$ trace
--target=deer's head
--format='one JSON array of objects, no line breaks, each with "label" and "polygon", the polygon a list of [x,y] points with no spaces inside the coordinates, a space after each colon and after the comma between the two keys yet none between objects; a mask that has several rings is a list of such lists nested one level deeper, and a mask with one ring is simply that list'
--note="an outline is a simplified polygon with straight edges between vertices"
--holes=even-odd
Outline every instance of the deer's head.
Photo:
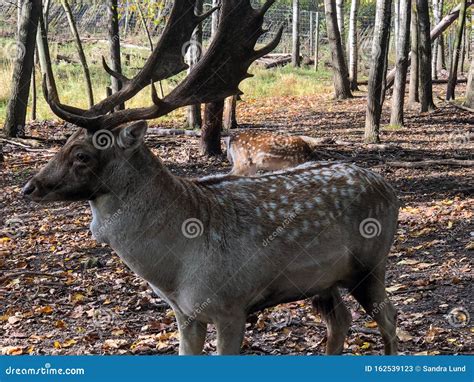
[{"label": "deer's head", "polygon": [[74,133],[60,150],[23,188],[23,194],[29,198],[38,202],[91,200],[98,196],[112,191],[114,175],[125,165],[132,162],[132,158],[143,144],[147,126],[146,121],[139,121],[125,126],[116,128],[112,130],[101,130],[94,132],[80,129]]},{"label": "deer's head", "polygon": [[[109,184],[106,179],[123,176],[118,169],[120,162],[126,160],[142,143],[146,128],[145,121],[122,126],[126,123],[157,118],[183,106],[217,101],[240,92],[238,85],[244,79],[250,76],[247,71],[253,61],[274,49],[281,38],[282,27],[269,45],[254,51],[258,38],[266,32],[262,29],[264,14],[275,0],[269,0],[259,9],[252,8],[249,0],[224,0],[220,14],[219,28],[204,56],[192,69],[186,78],[167,95],[160,100],[153,84],[158,81],[171,77],[187,68],[183,53],[184,47],[189,47],[192,34],[198,24],[212,13],[217,7],[202,15],[195,15],[196,0],[175,0],[165,28],[155,48],[141,70],[131,79],[113,70],[102,60],[106,72],[122,82],[122,88],[87,110],[65,105],[60,102],[50,62],[46,66],[43,88],[45,97],[53,112],[62,119],[85,129],[74,133],[56,156],[24,186],[24,194],[37,201],[80,200],[92,199],[108,190]],[[153,102],[151,106],[133,109],[115,110],[123,104],[151,84],[151,97]],[[49,56],[46,32],[43,23],[40,23],[42,50]],[[104,150],[100,145],[110,141],[112,145]]]}]

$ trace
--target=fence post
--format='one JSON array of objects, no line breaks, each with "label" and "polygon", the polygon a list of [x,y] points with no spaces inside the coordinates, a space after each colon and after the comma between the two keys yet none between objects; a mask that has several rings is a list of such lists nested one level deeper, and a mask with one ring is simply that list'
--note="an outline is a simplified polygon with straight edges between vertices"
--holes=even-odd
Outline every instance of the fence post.
[{"label": "fence post", "polygon": [[313,11],[309,11],[309,52],[308,56],[311,57],[313,52],[313,15]]}]

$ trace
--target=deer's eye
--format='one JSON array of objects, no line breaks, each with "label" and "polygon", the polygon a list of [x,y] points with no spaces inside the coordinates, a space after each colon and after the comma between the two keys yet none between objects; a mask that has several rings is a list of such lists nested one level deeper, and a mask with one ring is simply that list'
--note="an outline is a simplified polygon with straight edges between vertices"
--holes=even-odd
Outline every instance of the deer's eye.
[{"label": "deer's eye", "polygon": [[90,159],[90,157],[82,152],[78,152],[77,154],[76,152],[75,159],[78,161],[84,163],[88,162]]}]

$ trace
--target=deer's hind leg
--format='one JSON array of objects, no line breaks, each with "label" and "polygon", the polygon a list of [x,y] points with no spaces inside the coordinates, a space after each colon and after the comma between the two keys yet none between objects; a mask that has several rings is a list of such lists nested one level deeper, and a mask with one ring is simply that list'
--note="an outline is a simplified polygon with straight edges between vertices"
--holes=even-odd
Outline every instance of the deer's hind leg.
[{"label": "deer's hind leg", "polygon": [[376,272],[368,275],[355,287],[350,292],[362,306],[369,315],[371,315],[376,322],[381,333],[384,344],[385,354],[390,355],[397,354],[397,348],[398,342],[396,334],[396,310],[392,303],[390,302],[386,293],[384,280],[385,276],[385,272]]},{"label": "deer's hind leg", "polygon": [[313,305],[317,312],[319,312],[326,323],[327,327],[327,338],[326,355],[342,354],[345,339],[351,322],[351,315],[343,303],[340,293],[337,287],[333,287],[314,297],[312,301]]}]

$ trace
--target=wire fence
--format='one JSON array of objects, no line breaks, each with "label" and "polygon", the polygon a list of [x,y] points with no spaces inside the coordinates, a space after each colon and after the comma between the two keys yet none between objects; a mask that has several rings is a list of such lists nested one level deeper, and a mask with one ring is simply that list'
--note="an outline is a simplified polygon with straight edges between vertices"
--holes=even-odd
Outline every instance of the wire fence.
[{"label": "wire fence", "polygon": [[[107,6],[104,2],[94,5],[78,2],[71,3],[73,15],[82,38],[106,38],[108,21]],[[311,0],[300,7],[299,33],[300,37],[300,51],[303,56],[313,56],[314,52],[316,27],[319,19],[319,39],[323,44],[327,42],[324,13],[316,9],[316,0]],[[292,41],[292,7],[284,4],[274,4],[266,14],[264,26],[269,31],[259,39],[258,44],[266,44],[274,38],[280,26],[284,27],[281,41],[274,53],[291,53]],[[145,39],[145,31],[138,12],[130,7],[129,1],[123,0],[119,6],[119,25],[122,39]],[[50,38],[59,41],[72,38],[65,13],[61,5],[55,2],[50,7],[48,22]],[[14,35],[16,31],[17,17],[17,6],[15,1],[2,1],[0,5],[0,35]],[[166,19],[171,9],[172,1],[167,1],[158,16],[147,17],[146,22],[148,30],[154,39],[158,38],[164,27]],[[358,20],[362,27],[359,32],[360,50],[361,55],[369,53],[372,36],[373,17],[364,17],[363,21]],[[209,17],[202,24],[204,46],[208,42],[211,36],[211,18]],[[204,12],[212,7],[211,1],[207,0],[204,3]],[[261,5],[261,0],[252,0],[252,4],[255,8]],[[144,13],[149,14],[145,8]]]}]

